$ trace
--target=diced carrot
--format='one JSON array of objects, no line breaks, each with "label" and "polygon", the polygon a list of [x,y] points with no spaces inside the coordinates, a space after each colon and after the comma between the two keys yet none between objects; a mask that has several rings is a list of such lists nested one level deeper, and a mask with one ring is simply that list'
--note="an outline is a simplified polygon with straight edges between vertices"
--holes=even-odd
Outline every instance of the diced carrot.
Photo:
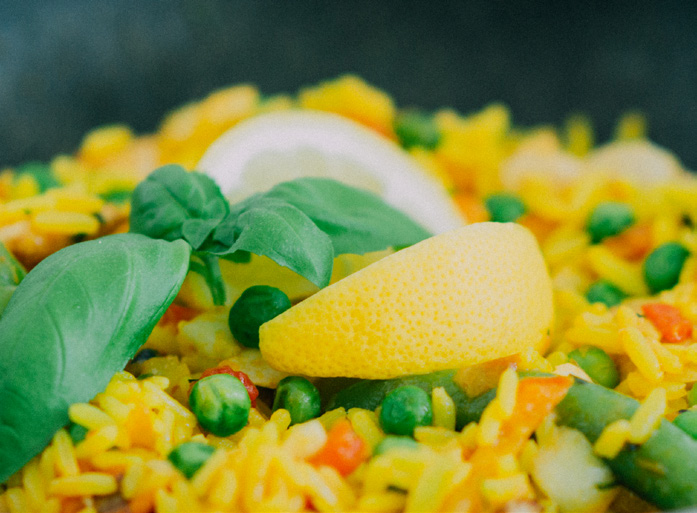
[{"label": "diced carrot", "polygon": [[618,235],[606,238],[603,242],[613,253],[622,258],[633,261],[641,259],[652,249],[652,230],[650,224],[642,223],[630,227]]},{"label": "diced carrot", "polygon": [[539,241],[544,241],[551,232],[557,227],[558,223],[541,217],[532,213],[527,213],[518,219],[517,223],[522,225],[529,229],[537,239]]},{"label": "diced carrot", "polygon": [[[458,488],[457,496],[460,501],[465,496],[469,502],[469,511],[480,511],[484,509],[482,496],[480,492],[482,481],[496,475],[497,463],[501,455],[518,453],[533,433],[561,401],[573,383],[573,379],[567,376],[556,376],[554,377],[531,377],[520,380],[516,394],[516,401],[512,415],[502,423],[497,442],[492,445],[479,446],[472,455],[469,461],[472,467],[468,476]],[[446,508],[452,505],[446,502]]]},{"label": "diced carrot", "polygon": [[556,406],[562,400],[573,383],[573,379],[568,376],[556,376],[554,377],[533,377],[523,379],[519,382],[513,414],[502,424],[497,446],[502,453],[512,453],[518,451]]},{"label": "diced carrot", "polygon": [[488,221],[490,217],[488,212],[484,204],[481,199],[472,194],[471,194],[461,192],[456,194],[453,198],[457,206],[464,215],[469,223],[474,223]]},{"label": "diced carrot", "polygon": [[127,507],[124,511],[124,513],[149,513],[154,511],[155,500],[154,491],[146,491],[145,493],[141,493],[137,495],[129,502]]},{"label": "diced carrot", "polygon": [[188,321],[194,318],[200,313],[198,310],[191,308],[182,306],[172,303],[161,318],[160,323],[165,324],[176,324],[180,321]]},{"label": "diced carrot", "polygon": [[125,421],[125,426],[128,432],[133,445],[149,449],[154,448],[156,441],[156,437],[153,426],[152,417],[148,407],[143,404],[138,404],[130,411]]},{"label": "diced carrot", "polygon": [[84,503],[82,498],[66,498],[61,501],[61,511],[65,513],[76,513],[80,511],[84,508]]},{"label": "diced carrot", "polygon": [[[246,373],[234,370],[228,366],[219,366],[221,367],[210,368],[203,372],[200,379],[217,374],[229,374],[239,379],[246,389],[250,398],[251,404],[252,407],[256,407],[256,399],[260,393]],[[195,383],[191,383],[189,390],[190,393]]]},{"label": "diced carrot", "polygon": [[692,323],[682,316],[681,312],[677,307],[663,303],[651,303],[642,305],[642,311],[660,333],[664,341],[672,343],[677,343],[685,341],[691,338],[693,329]]},{"label": "diced carrot", "polygon": [[368,448],[365,443],[353,429],[350,421],[343,419],[334,424],[328,433],[327,441],[320,451],[309,460],[313,465],[318,466],[324,465],[334,467],[342,476],[346,476],[352,473],[369,455]]}]

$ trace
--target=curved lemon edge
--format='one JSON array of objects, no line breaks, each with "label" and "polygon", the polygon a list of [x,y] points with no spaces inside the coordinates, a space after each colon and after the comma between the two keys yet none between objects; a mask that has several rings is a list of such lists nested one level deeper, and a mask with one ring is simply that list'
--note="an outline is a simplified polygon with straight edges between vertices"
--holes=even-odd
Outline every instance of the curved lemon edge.
[{"label": "curved lemon edge", "polygon": [[[253,158],[268,152],[290,152],[305,148],[319,151],[323,158],[331,156],[356,162],[361,171],[382,184],[382,197],[386,202],[408,214],[434,233],[442,233],[466,224],[466,220],[443,185],[411,155],[394,142],[354,121],[334,113],[306,110],[289,110],[261,114],[245,120],[231,128],[212,143],[198,163],[196,168],[206,173],[216,181],[226,197],[238,190],[247,193],[260,192],[257,186],[247,191],[245,187],[245,168]],[[263,185],[264,190],[275,184],[265,181]],[[315,176],[311,171],[306,176]]]},{"label": "curved lemon edge", "polygon": [[478,223],[445,233],[393,254],[322,290],[262,326],[260,332],[262,354],[270,365],[283,371],[311,376],[333,377],[338,376],[378,379],[459,367],[514,354],[532,347],[539,350],[544,348],[553,316],[552,288],[550,279],[536,239],[526,228],[516,224]]}]

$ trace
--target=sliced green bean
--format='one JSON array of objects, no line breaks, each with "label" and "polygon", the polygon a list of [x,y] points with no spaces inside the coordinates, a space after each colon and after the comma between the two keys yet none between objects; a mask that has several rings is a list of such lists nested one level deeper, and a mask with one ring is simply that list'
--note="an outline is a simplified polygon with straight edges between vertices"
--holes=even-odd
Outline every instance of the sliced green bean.
[{"label": "sliced green bean", "polygon": [[456,428],[460,429],[469,423],[478,420],[482,411],[495,395],[494,389],[476,398],[469,398],[460,387],[453,382],[456,370],[446,370],[422,375],[416,375],[384,380],[361,380],[338,392],[329,402],[326,409],[329,410],[340,407],[347,409],[358,407],[370,410],[375,410],[387,395],[398,387],[412,385],[419,387],[430,394],[433,388],[444,387],[455,403],[457,409]]},{"label": "sliced green bean", "polygon": [[[665,510],[697,505],[697,441],[667,420],[663,420],[658,428],[647,442],[641,445],[627,444],[617,457],[607,461],[618,481],[644,499]],[[330,402],[330,408],[342,406],[346,408],[359,407],[374,409],[378,406],[387,393],[402,385],[411,384],[429,391],[438,386],[444,386],[456,403],[458,429],[470,422],[479,420],[484,409],[495,396],[496,390],[491,390],[475,398],[469,398],[452,380],[456,371],[443,371],[425,375],[411,376],[389,380],[361,381],[339,392]],[[630,419],[640,404],[636,400],[599,385],[577,380],[556,409],[559,423],[581,431],[593,444],[608,424],[620,419]],[[522,376],[543,376],[546,374],[530,372]]]}]

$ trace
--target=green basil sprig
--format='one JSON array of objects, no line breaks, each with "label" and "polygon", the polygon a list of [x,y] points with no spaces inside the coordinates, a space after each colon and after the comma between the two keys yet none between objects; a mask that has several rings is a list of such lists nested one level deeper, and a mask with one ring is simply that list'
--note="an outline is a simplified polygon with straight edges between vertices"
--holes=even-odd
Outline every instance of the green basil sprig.
[{"label": "green basil sprig", "polygon": [[132,197],[132,206],[130,218],[130,230],[135,233],[140,233],[152,238],[172,241],[183,238],[197,251],[210,234],[229,213],[228,203],[213,180],[200,173],[189,173],[179,165],[168,165],[157,169],[135,188]]},{"label": "green basil sprig", "polygon": [[22,265],[18,262],[2,243],[0,243],[0,315],[1,315],[15,290],[26,274],[26,272]]},{"label": "green basil sprig", "polygon": [[167,242],[133,234],[120,234],[69,246],[46,258],[24,278],[17,288],[0,320],[0,483],[4,481],[43,449],[56,431],[68,422],[68,407],[74,403],[88,401],[104,389],[115,372],[122,370],[144,342],[179,290],[188,270],[191,248],[183,241]]},{"label": "green basil sprig", "polygon": [[[432,235],[408,216],[386,203],[378,196],[370,192],[345,185],[335,180],[323,178],[301,178],[292,181],[281,183],[262,195],[265,198],[282,201],[294,206],[303,212],[323,231],[330,237],[336,254],[361,254],[385,249],[389,247],[405,247],[425,239]],[[242,203],[257,201],[251,198]]]},{"label": "green basil sprig", "polygon": [[334,254],[334,250],[331,239],[302,211],[289,203],[260,196],[242,204],[215,229],[212,240],[204,247],[205,251],[220,256],[233,255],[239,250],[265,256],[303,276],[319,287],[326,286],[329,282],[331,276]]},{"label": "green basil sprig", "polygon": [[[343,184],[331,179],[315,178],[302,178],[279,184],[264,193],[256,194],[225,210],[226,200],[213,181],[198,172],[186,172],[182,167],[169,165],[157,170],[136,188],[132,198],[131,231],[168,240],[182,238],[188,241],[197,255],[216,255],[227,259],[250,253],[266,256],[306,278],[320,288],[329,284],[334,256],[345,253],[362,254],[387,248],[408,246],[429,237],[430,233],[406,215],[386,203],[376,195]],[[200,264],[196,267],[207,279],[217,273],[202,268]],[[212,290],[221,288],[209,282]]]}]

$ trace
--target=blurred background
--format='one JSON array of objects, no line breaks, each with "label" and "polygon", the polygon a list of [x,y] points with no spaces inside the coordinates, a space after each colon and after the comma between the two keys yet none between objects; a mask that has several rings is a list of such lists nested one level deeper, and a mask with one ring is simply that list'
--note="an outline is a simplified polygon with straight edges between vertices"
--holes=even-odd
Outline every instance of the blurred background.
[{"label": "blurred background", "polygon": [[647,115],[650,138],[675,151],[687,166],[697,169],[697,2],[587,0],[574,2],[544,0],[434,1],[382,0],[311,1],[229,0],[1,0],[0,5],[0,167],[74,151],[87,131],[100,125],[123,121],[139,132],[154,131],[167,111],[223,86],[243,82],[256,84],[264,94],[296,92],[299,87],[350,72],[391,93],[399,106],[417,105],[430,109],[448,105],[465,114],[496,100],[510,106],[515,125],[562,124],[570,113],[585,113],[592,119],[599,141],[610,137],[620,114],[633,108]]}]

